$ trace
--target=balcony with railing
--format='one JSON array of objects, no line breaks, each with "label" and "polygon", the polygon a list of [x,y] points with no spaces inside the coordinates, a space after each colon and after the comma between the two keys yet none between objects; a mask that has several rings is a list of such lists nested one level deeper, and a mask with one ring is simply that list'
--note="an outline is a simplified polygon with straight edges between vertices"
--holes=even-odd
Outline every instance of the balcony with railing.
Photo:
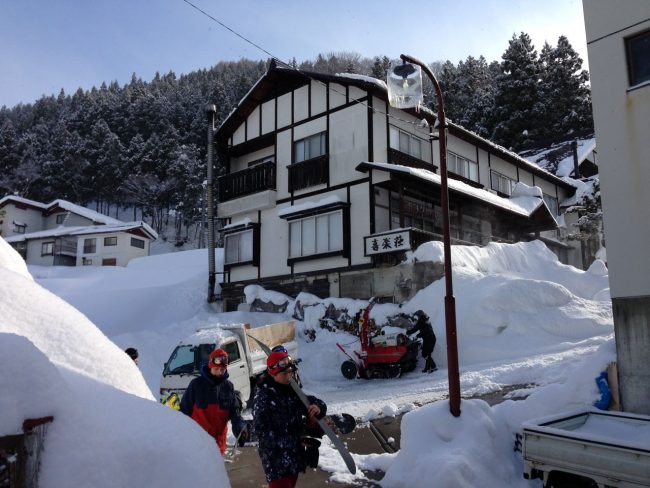
[{"label": "balcony with railing", "polygon": [[[75,256],[77,252],[77,244],[76,240],[70,239],[59,239],[55,241],[54,250],[54,254],[61,254]],[[90,250],[87,252],[95,252]]]},{"label": "balcony with railing", "polygon": [[220,177],[218,180],[218,202],[224,202],[263,191],[276,189],[276,164],[272,161],[258,164],[249,168],[231,173]]},{"label": "balcony with railing", "polygon": [[289,191],[291,192],[302,189],[321,184],[327,184],[329,181],[329,155],[323,155],[311,159],[292,164],[288,166],[289,178]]}]

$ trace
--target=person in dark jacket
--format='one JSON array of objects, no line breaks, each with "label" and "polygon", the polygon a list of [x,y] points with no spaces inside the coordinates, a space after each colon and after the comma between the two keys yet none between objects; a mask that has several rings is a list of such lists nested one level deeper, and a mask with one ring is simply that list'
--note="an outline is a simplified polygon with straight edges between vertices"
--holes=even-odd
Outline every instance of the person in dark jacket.
[{"label": "person in dark jacket", "polygon": [[431,324],[429,318],[422,310],[418,310],[414,315],[417,320],[415,325],[406,331],[407,336],[417,333],[417,337],[422,339],[422,357],[425,358],[425,366],[422,372],[430,373],[437,370],[437,366],[431,355],[433,352],[436,342],[436,337]]},{"label": "person in dark jacket", "polygon": [[313,447],[306,447],[303,435],[316,432],[318,437],[323,434],[316,421],[326,415],[326,404],[313,396],[308,396],[310,404],[307,409],[297,396],[289,384],[295,369],[292,359],[284,349],[271,353],[267,359],[267,370],[258,383],[254,399],[253,416],[253,429],[259,442],[258,450],[264,472],[270,488],[292,488],[296,485],[299,472],[304,472],[307,465],[313,466],[313,458],[308,462],[309,453],[313,453]]},{"label": "person in dark jacket", "polygon": [[222,349],[217,349],[211,352],[207,365],[203,365],[201,369],[201,375],[191,381],[181,400],[180,411],[194,419],[203,429],[215,439],[223,456],[226,450],[227,424],[230,419],[233,429],[233,433],[240,441],[248,435],[247,423],[241,417],[242,402],[239,393],[234,390],[234,386],[228,379],[227,367],[228,363],[228,354]]},{"label": "person in dark jacket", "polygon": [[139,362],[138,357],[139,359],[139,354],[137,349],[132,347],[130,347],[125,350],[126,355],[127,354],[133,361],[137,366]]}]

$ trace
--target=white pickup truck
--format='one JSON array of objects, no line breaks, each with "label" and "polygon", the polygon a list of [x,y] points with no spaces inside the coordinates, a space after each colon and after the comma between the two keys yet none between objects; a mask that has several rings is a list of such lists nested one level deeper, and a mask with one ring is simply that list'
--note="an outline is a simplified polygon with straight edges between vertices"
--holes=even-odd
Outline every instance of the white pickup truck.
[{"label": "white pickup truck", "polygon": [[522,447],[524,463],[524,479],[542,478],[545,487],[624,487],[631,488],[650,487],[650,416],[593,409],[555,416],[524,423],[522,433]]},{"label": "white pickup truck", "polygon": [[293,359],[298,359],[298,347],[295,337],[295,324],[292,320],[252,328],[249,324],[220,324],[208,326],[199,329],[193,334],[180,341],[171,354],[169,360],[165,363],[160,383],[160,399],[164,398],[169,393],[175,392],[181,398],[191,380],[200,375],[201,365],[206,364],[210,353],[217,348],[223,348],[229,355],[229,363],[228,367],[229,379],[245,401],[250,399],[256,379],[266,370],[266,355],[257,343],[247,336],[254,337],[270,347],[283,344]]}]

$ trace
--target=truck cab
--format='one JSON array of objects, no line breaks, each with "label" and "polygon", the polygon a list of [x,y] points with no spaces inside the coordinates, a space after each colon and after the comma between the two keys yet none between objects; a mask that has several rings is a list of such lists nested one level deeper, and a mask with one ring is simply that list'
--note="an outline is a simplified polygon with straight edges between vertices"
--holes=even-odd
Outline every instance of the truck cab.
[{"label": "truck cab", "polygon": [[202,365],[207,364],[210,353],[217,348],[224,349],[229,355],[228,378],[233,384],[234,389],[240,393],[242,400],[248,402],[251,398],[253,386],[258,378],[266,369],[266,355],[255,339],[271,347],[282,344],[294,359],[298,359],[298,346],[295,340],[295,323],[291,320],[254,327],[247,323],[210,325],[200,328],[194,333],[180,341],[174,349],[164,366],[160,384],[160,396],[161,402],[168,394],[176,393],[180,399],[191,381],[200,375]]},{"label": "truck cab", "polygon": [[[201,344],[180,343],[172,352],[169,359],[165,364],[161,384],[161,397],[167,393],[176,392],[180,398],[192,379],[200,375],[201,366],[207,363],[209,355],[218,346],[214,342]],[[229,379],[233,384],[235,389],[240,392],[242,399],[247,400],[251,394],[250,381],[250,373],[242,344],[235,336],[220,342],[219,347],[223,349],[228,353],[229,359],[228,369]]]}]

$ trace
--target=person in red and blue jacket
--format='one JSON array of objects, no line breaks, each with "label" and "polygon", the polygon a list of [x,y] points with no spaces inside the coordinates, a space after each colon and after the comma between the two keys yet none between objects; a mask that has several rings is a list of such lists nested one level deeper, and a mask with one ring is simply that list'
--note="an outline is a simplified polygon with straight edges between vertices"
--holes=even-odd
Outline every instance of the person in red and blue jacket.
[{"label": "person in red and blue jacket", "polygon": [[222,349],[216,349],[210,353],[208,363],[201,368],[201,375],[191,381],[181,400],[180,408],[181,412],[195,420],[203,429],[215,439],[223,456],[226,449],[227,425],[230,419],[234,435],[241,441],[247,438],[248,431],[246,422],[242,419],[241,414],[242,403],[239,392],[235,391],[233,385],[228,379],[227,367],[228,363],[228,354]]}]

